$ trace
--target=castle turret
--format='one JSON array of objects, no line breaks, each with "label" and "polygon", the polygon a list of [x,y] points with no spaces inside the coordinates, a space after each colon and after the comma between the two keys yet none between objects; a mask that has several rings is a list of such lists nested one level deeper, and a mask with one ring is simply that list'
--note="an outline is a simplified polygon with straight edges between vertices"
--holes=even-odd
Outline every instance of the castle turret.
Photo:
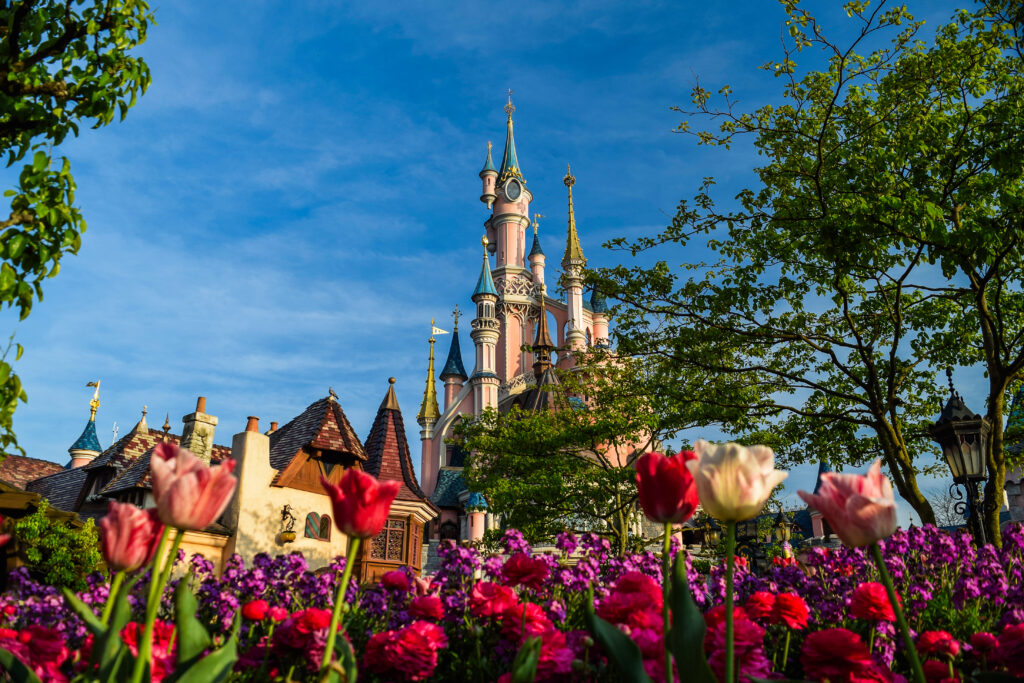
[{"label": "castle turret", "polygon": [[515,110],[509,91],[509,102],[505,108],[507,119],[506,141],[501,163],[497,174],[491,218],[485,223],[490,253],[496,253],[496,274],[502,275],[507,267],[514,273],[525,270],[525,230],[530,225],[529,206],[533,196],[526,188],[526,182],[519,164],[514,139],[512,114]]},{"label": "castle turret", "polygon": [[431,491],[436,480],[437,464],[432,456],[433,448],[434,426],[440,416],[436,393],[434,359],[434,345],[436,341],[432,333],[429,339],[429,352],[427,376],[423,399],[417,417],[417,421],[421,428],[420,434],[421,440],[421,474],[425,490]]},{"label": "castle turret", "polygon": [[551,352],[556,348],[550,337],[547,320],[547,314],[545,306],[545,297],[541,292],[539,316],[536,335],[532,348],[535,360],[533,366],[534,376],[538,383],[543,375],[551,366]]},{"label": "castle turret", "polygon": [[546,257],[541,247],[538,235],[538,219],[543,216],[540,214],[534,214],[533,229],[533,240],[532,247],[529,253],[529,260],[533,283],[544,285],[544,272]]},{"label": "castle turret", "polygon": [[461,314],[457,305],[453,312],[454,326],[451,343],[446,361],[439,378],[445,383],[444,411],[446,412],[450,409],[468,377],[465,371],[461,354],[458,323]]},{"label": "castle turret", "polygon": [[71,457],[70,468],[76,468],[81,467],[89,463],[99,455],[102,449],[99,443],[95,425],[95,417],[100,405],[98,396],[100,380],[89,382],[87,386],[95,387],[94,395],[90,402],[90,418],[83,432],[68,450]]},{"label": "castle turret", "polygon": [[595,288],[592,292],[590,302],[594,330],[593,339],[595,346],[605,347],[609,346],[608,333],[609,319],[607,305],[605,297]]},{"label": "castle turret", "polygon": [[476,351],[476,364],[474,372],[470,379],[474,392],[474,412],[479,415],[486,407],[497,408],[497,395],[499,378],[495,371],[496,364],[495,351],[499,335],[499,325],[496,315],[496,306],[498,295],[490,270],[488,254],[488,241],[486,236],[482,239],[483,251],[483,260],[481,274],[471,299],[476,303],[476,316],[473,320],[471,336],[474,342]]},{"label": "castle turret", "polygon": [[567,346],[572,349],[582,349],[586,343],[586,332],[582,329],[583,319],[583,305],[582,296],[583,272],[586,262],[579,240],[575,223],[572,190],[575,180],[569,167],[563,181],[568,189],[568,227],[566,247],[561,264],[563,272],[561,283],[566,293],[568,328],[566,336]]},{"label": "castle turret", "polygon": [[494,164],[492,157],[492,143],[488,140],[487,147],[487,154],[484,166],[479,175],[482,181],[482,193],[480,200],[486,204],[488,209],[491,209],[496,198],[496,183],[498,176],[498,172]]}]

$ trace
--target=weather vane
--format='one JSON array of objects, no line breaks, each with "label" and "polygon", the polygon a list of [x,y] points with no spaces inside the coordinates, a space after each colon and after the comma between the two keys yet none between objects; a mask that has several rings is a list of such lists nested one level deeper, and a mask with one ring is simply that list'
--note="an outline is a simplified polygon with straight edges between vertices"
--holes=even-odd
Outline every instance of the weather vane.
[{"label": "weather vane", "polygon": [[508,90],[508,102],[504,108],[504,110],[510,118],[516,109],[512,102],[512,97],[513,91],[510,87]]},{"label": "weather vane", "polygon": [[536,234],[539,226],[538,219],[546,216],[542,215],[544,214],[535,213],[533,222],[532,226],[535,234]]},{"label": "weather vane", "polygon": [[454,321],[454,327],[457,331],[458,325],[458,321],[462,314],[457,303],[452,313]]}]

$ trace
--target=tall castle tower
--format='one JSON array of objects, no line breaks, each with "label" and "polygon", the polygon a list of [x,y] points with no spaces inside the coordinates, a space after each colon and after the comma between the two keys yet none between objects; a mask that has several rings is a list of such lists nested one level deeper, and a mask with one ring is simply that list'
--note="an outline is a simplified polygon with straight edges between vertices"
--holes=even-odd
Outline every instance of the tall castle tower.
[{"label": "tall castle tower", "polygon": [[437,407],[433,360],[433,337],[428,362],[428,378],[419,418],[422,443],[421,480],[425,491],[443,512],[438,524],[430,526],[433,537],[453,538],[454,529],[461,529],[459,538],[467,538],[471,526],[469,516],[487,507],[478,495],[467,490],[461,474],[466,455],[451,436],[460,417],[480,415],[485,409],[507,410],[514,404],[526,409],[546,409],[547,401],[530,400],[534,387],[558,382],[550,366],[572,367],[571,351],[606,342],[608,322],[604,301],[596,295],[584,300],[583,281],[586,262],[580,243],[573,201],[574,178],[570,172],[562,179],[568,191],[567,229],[560,273],[552,275],[564,291],[564,300],[549,297],[545,277],[546,260],[539,232],[540,214],[534,214],[532,242],[527,241],[533,197],[519,163],[514,134],[513,106],[510,91],[506,112],[506,136],[500,164],[495,165],[492,144],[488,143],[484,166],[479,174],[483,188],[479,197],[491,213],[484,222],[483,260],[473,293],[474,315],[471,324],[476,363],[467,379],[459,347],[458,318],[441,378],[445,385],[443,413]]}]

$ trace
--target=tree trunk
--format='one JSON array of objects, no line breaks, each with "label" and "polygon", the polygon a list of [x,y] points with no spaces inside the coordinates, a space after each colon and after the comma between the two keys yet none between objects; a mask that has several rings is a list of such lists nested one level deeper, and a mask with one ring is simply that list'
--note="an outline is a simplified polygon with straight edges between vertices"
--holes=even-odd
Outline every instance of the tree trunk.
[{"label": "tree trunk", "polygon": [[988,401],[989,408],[987,417],[991,422],[991,431],[986,456],[988,476],[984,491],[983,524],[987,541],[1001,548],[1002,543],[999,519],[1004,496],[1006,471],[1005,462],[1003,421],[1005,406],[1005,391],[1009,383],[1002,373],[993,372],[991,367],[989,371],[990,385]]},{"label": "tree trunk", "polygon": [[883,454],[883,459],[891,474],[899,495],[907,501],[918,515],[922,524],[936,524],[935,514],[930,503],[921,491],[917,482],[912,460],[906,447],[900,436],[889,423],[883,420],[876,430],[880,438]]}]

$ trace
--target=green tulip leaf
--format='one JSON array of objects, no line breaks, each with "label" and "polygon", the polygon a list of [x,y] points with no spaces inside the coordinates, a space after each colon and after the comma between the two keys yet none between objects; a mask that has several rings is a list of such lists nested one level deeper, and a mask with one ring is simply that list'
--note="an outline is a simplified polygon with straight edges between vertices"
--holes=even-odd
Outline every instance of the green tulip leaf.
[{"label": "green tulip leaf", "polygon": [[[65,600],[75,613],[84,621],[86,626],[96,638],[106,631],[106,628],[90,607],[80,600],[75,593],[66,587],[62,587],[62,592]],[[115,596],[111,596],[107,599],[114,599]]]},{"label": "green tulip leaf", "polygon": [[619,675],[618,680],[627,683],[652,683],[643,666],[642,655],[636,643],[616,627],[596,615],[593,606],[593,590],[591,586],[588,590],[585,605],[585,618],[588,629]]},{"label": "green tulip leaf", "polygon": [[124,585],[116,595],[107,598],[114,601],[114,606],[110,616],[109,625],[102,634],[97,634],[94,645],[92,662],[99,667],[100,680],[109,681],[118,679],[117,675],[124,661],[131,659],[129,651],[120,636],[121,632],[129,622],[131,615],[131,607],[128,598],[133,588],[142,578],[142,573]]},{"label": "green tulip leaf", "polygon": [[183,578],[177,585],[174,595],[175,623],[177,630],[177,643],[179,667],[186,669],[202,656],[204,651],[211,647],[211,639],[206,629],[195,616],[197,609],[197,603],[194,595],[189,588],[189,582]]},{"label": "green tulip leaf", "polygon": [[535,680],[541,646],[541,639],[534,637],[526,640],[518,651],[512,664],[511,677],[512,683],[531,683]]},{"label": "green tulip leaf", "polygon": [[41,683],[40,680],[30,668],[12,653],[6,649],[0,648],[0,671],[3,671],[10,675],[11,679],[15,683]]},{"label": "green tulip leaf", "polygon": [[704,645],[706,626],[703,615],[694,601],[687,578],[685,556],[685,552],[679,552],[676,556],[672,577],[672,589],[671,594],[672,626],[667,636],[668,646],[674,658],[679,672],[686,672],[686,680],[695,683],[718,683],[708,663],[704,650]]},{"label": "green tulip leaf", "polygon": [[350,642],[343,633],[339,634],[335,642],[335,652],[338,656],[340,667],[340,671],[333,669],[333,672],[338,676],[338,680],[342,683],[355,683],[358,673],[358,662]]},{"label": "green tulip leaf", "polygon": [[233,634],[222,647],[201,658],[186,669],[182,670],[174,679],[175,683],[217,683],[226,679],[231,672],[234,664],[237,659],[237,637]]}]

